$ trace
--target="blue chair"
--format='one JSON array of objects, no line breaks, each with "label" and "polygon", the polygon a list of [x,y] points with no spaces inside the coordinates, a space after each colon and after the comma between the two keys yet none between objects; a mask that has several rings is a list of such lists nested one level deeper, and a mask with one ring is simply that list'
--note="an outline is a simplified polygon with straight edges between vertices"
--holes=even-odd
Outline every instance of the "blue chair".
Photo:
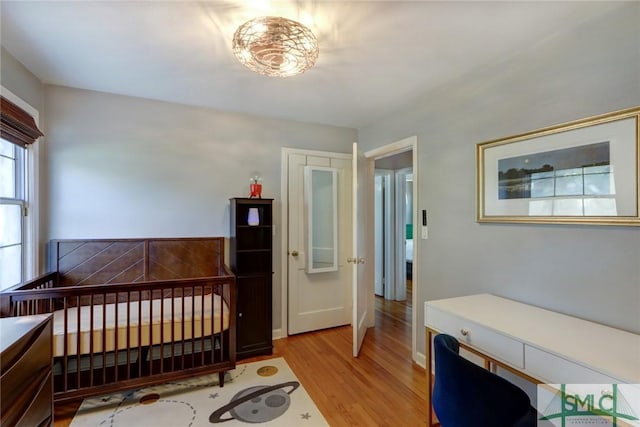
[{"label": "blue chair", "polygon": [[435,365],[435,381],[432,400],[434,410],[442,427],[536,427],[537,412],[531,405],[528,395],[520,388],[503,378],[475,364],[459,355],[459,343],[453,336],[439,333],[434,339]]}]

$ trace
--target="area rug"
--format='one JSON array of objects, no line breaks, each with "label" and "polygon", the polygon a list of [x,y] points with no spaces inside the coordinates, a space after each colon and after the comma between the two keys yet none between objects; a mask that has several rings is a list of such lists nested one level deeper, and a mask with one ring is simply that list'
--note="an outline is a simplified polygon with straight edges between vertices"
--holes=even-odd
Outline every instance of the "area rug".
[{"label": "area rug", "polygon": [[117,427],[121,426],[186,427],[213,426],[222,422],[226,426],[240,426],[250,424],[260,424],[266,426],[329,426],[324,418],[283,358],[275,358],[246,364],[238,364],[236,368],[226,374],[224,387],[218,386],[218,374],[212,374],[140,389],[85,399],[73,419],[70,427]]}]

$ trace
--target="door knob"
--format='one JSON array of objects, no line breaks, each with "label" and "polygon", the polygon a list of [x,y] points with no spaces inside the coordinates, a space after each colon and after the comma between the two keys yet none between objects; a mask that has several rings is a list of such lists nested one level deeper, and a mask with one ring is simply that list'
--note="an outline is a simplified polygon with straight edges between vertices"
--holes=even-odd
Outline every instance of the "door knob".
[{"label": "door knob", "polygon": [[357,258],[357,263],[359,264],[363,264],[365,263],[365,259],[363,258]]},{"label": "door knob", "polygon": [[290,252],[291,255],[295,257],[297,257],[299,254],[297,250],[294,250]]},{"label": "door knob", "polygon": [[353,263],[351,262],[355,263],[355,259],[351,257],[348,257],[347,259],[347,263]]}]

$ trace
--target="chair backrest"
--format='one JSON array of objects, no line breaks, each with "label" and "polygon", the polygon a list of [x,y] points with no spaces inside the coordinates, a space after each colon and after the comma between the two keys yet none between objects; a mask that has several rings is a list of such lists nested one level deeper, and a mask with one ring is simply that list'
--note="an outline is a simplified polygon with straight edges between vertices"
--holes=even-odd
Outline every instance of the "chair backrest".
[{"label": "chair backrest", "polygon": [[465,426],[484,427],[510,427],[516,425],[531,409],[530,399],[523,390],[501,377],[479,366],[459,355],[459,343],[454,337],[444,334],[438,334],[434,340],[435,362],[435,380],[432,403],[438,419],[443,427],[461,427]]}]

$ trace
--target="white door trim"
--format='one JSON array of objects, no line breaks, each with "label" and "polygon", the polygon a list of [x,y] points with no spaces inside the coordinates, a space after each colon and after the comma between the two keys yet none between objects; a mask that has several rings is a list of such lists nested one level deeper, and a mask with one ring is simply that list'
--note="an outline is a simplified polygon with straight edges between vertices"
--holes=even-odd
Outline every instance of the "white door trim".
[{"label": "white door trim", "polygon": [[[417,136],[412,136],[368,151],[364,153],[365,157],[369,164],[369,169],[370,173],[367,179],[373,186],[373,173],[375,160],[408,151],[413,151],[412,161],[413,175],[413,221],[414,227],[417,227],[420,202],[418,198],[419,168],[419,158]],[[418,330],[417,319],[417,313],[420,307],[418,306],[419,280],[419,271],[418,264],[420,249],[420,239],[414,239],[413,253],[414,261],[414,265],[412,273],[413,290],[412,295],[412,354],[413,360],[417,362],[419,358],[416,347]],[[373,277],[373,265],[370,263],[365,265],[370,271],[371,277]],[[366,208],[370,210],[374,208],[372,197],[369,204]],[[374,292],[372,283],[371,293]],[[414,230],[415,237],[417,230]]]},{"label": "white door trim", "polygon": [[288,273],[288,256],[287,252],[288,248],[288,205],[289,201],[287,189],[288,189],[288,159],[290,154],[297,154],[311,156],[320,156],[347,159],[351,159],[351,153],[344,153],[328,152],[316,150],[310,150],[281,147],[281,154],[281,234],[281,274],[282,280],[280,288],[281,290],[281,326],[280,330],[281,337],[287,337],[289,329],[288,322],[288,286],[289,280]]}]

